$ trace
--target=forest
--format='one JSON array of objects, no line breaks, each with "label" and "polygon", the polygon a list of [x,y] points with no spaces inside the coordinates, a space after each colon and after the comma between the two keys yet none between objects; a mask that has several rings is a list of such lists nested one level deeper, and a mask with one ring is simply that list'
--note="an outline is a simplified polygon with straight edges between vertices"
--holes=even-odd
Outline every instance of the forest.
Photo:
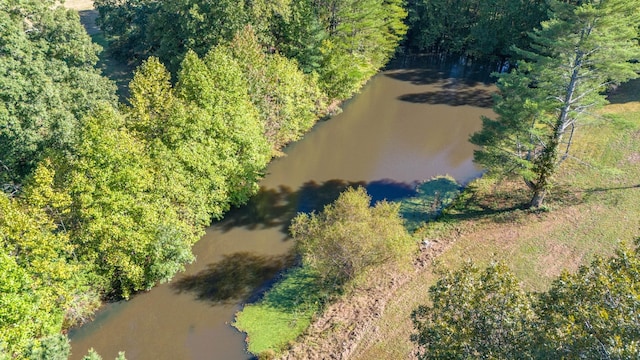
[{"label": "forest", "polygon": [[[99,27],[108,41],[108,53],[136,67],[125,99],[118,99],[115,85],[95,67],[101,50],[81,26],[79,15],[55,0],[7,0],[0,3],[0,187],[0,359],[66,359],[70,352],[66,331],[90,320],[102,301],[129,298],[171,278],[195,259],[191,249],[202,235],[205,227],[254,196],[268,163],[281,155],[284,146],[302,138],[318,120],[330,117],[392,58],[412,53],[448,53],[515,64],[512,71],[499,76],[494,119],[483,119],[483,129],[470,138],[480,148],[475,158],[492,176],[519,177],[531,190],[530,208],[541,209],[560,163],[568,157],[574,133],[584,113],[605,104],[604,91],[639,75],[638,0],[566,1],[508,0],[281,0],[277,1],[147,0],[95,0]],[[418,243],[403,229],[398,206],[384,202],[370,208],[366,192],[349,190],[321,213],[297,216],[290,228],[303,266],[318,275],[318,285],[339,292],[366,270],[389,262],[410,262]],[[617,273],[609,285],[624,294],[634,294],[629,309],[639,302],[637,253],[621,249],[615,259],[594,263],[592,272]],[[449,349],[432,339],[443,337],[437,296],[432,307],[421,307],[413,313],[422,347],[438,349],[423,357],[464,357],[462,347]],[[533,309],[529,295],[518,293],[503,269],[493,267],[481,280],[506,287],[496,292],[514,294],[515,313],[524,328],[495,330],[498,335],[529,334]],[[619,314],[629,325],[606,334],[610,351],[620,355],[637,354],[639,324]],[[513,357],[533,345],[500,338],[467,354]],[[562,284],[590,281],[587,267],[575,278],[558,280],[543,299],[565,299]],[[481,271],[468,266],[462,277],[471,282]],[[554,348],[536,348],[528,357],[553,354]],[[453,290],[444,277],[433,293]],[[558,309],[543,308],[541,317],[553,317]],[[593,343],[586,343],[584,354],[596,354]],[[344,228],[359,233],[359,237],[343,234]]]}]

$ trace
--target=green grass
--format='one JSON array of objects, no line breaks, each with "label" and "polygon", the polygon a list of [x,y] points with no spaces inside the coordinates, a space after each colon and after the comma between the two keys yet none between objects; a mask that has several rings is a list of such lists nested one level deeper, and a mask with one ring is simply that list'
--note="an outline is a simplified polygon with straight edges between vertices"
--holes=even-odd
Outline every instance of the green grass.
[{"label": "green grass", "polygon": [[259,302],[246,305],[241,312],[237,313],[234,325],[239,330],[247,333],[248,350],[255,355],[279,353],[308,328],[314,316],[322,307],[329,294],[320,286],[319,277],[306,267],[294,267],[284,274],[281,281],[277,282],[264,296]]},{"label": "green grass", "polygon": [[405,220],[405,226],[410,233],[412,233],[429,221],[435,219],[443,208],[451,204],[454,199],[459,195],[461,187],[453,178],[446,176],[433,178],[418,185],[416,189],[417,196],[400,200],[400,214]]}]

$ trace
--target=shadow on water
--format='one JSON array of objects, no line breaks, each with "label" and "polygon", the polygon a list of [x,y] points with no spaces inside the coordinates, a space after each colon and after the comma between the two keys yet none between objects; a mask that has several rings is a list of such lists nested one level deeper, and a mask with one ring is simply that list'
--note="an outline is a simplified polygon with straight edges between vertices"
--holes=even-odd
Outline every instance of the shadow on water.
[{"label": "shadow on water", "polygon": [[335,179],[320,183],[313,181],[306,182],[296,191],[286,186],[269,189],[263,187],[246,205],[232,210],[216,226],[226,232],[238,227],[242,227],[252,230],[279,227],[283,233],[287,233],[291,220],[299,213],[309,213],[315,211],[320,211],[327,205],[335,201],[343,191],[350,187],[364,187],[372,198],[372,204],[385,199],[391,201],[415,195],[415,184],[399,182],[387,179],[370,182],[354,182]]},{"label": "shadow on water", "polygon": [[[320,183],[309,181],[296,191],[284,186],[274,189],[262,188],[247,205],[232,211],[217,226],[225,231],[229,231],[236,227],[244,227],[250,229],[276,227],[281,227],[282,232],[287,233],[291,221],[297,213],[319,211],[325,206],[335,201],[343,191],[350,187],[364,187],[372,198],[372,204],[382,200],[392,201],[417,195],[416,185],[385,179],[371,182],[350,182],[342,180],[331,180]],[[194,275],[189,275],[176,279],[170,286],[176,293],[193,293],[197,300],[220,304],[243,302],[250,302],[261,295],[263,290],[273,282],[278,272],[293,265],[296,257],[293,253],[280,256],[264,256],[246,252],[239,252],[225,256],[218,262],[208,264],[206,269]],[[314,276],[301,273],[295,276],[295,283],[289,284],[290,289],[284,292],[271,295],[278,298],[277,302],[283,302],[290,297],[305,291],[306,286],[313,286]],[[292,298],[288,302],[296,300]]]},{"label": "shadow on water", "polygon": [[481,89],[461,89],[449,90],[445,89],[437,91],[410,94],[406,94],[398,97],[399,100],[414,103],[420,103],[436,105],[443,104],[451,106],[466,106],[464,105],[486,108],[491,108],[493,105],[492,91]]},{"label": "shadow on water", "polygon": [[450,80],[455,79],[455,83],[460,83],[470,87],[476,86],[480,84],[488,85],[495,83],[495,78],[491,76],[492,72],[500,70],[503,64],[497,62],[493,63],[487,62],[478,62],[466,57],[461,57],[442,55],[411,55],[409,56],[404,56],[391,62],[386,70],[390,70],[384,75],[397,80],[409,82],[415,85],[426,85],[439,83],[445,80]]},{"label": "shadow on water", "polygon": [[294,264],[294,256],[290,254],[279,256],[263,256],[245,252],[240,252],[229,255],[225,255],[222,260],[208,265],[206,269],[194,275],[184,276],[171,283],[171,288],[178,293],[194,293],[197,300],[210,302],[214,305],[230,303],[245,302],[259,289],[269,282],[279,271]]}]

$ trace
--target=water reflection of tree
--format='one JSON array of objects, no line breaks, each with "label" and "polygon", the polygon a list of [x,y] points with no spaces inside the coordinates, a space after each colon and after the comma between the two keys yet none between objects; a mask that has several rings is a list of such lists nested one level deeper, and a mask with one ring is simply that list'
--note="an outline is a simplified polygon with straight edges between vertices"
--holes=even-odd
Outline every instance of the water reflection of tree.
[{"label": "water reflection of tree", "polygon": [[364,187],[372,198],[372,203],[385,199],[392,201],[415,194],[415,184],[411,183],[398,182],[386,179],[369,182],[360,181],[358,182],[335,179],[319,183],[314,181],[306,182],[296,191],[286,186],[268,189],[263,187],[245,206],[233,210],[224,217],[226,218],[215,226],[227,231],[237,227],[243,227],[251,230],[265,228],[281,227],[282,233],[288,233],[290,222],[297,213],[301,212],[308,213],[322,210],[324,206],[336,200],[341,192],[350,187]]},{"label": "water reflection of tree", "polygon": [[453,89],[444,89],[436,91],[429,91],[421,93],[406,94],[398,97],[399,100],[414,103],[421,103],[437,105],[438,104],[445,104],[451,106],[465,106],[463,105],[487,108],[491,108],[493,104],[493,101],[492,97],[493,91],[482,89],[465,88]]},{"label": "water reflection of tree", "polygon": [[246,252],[240,252],[224,256],[222,260],[208,265],[206,269],[194,275],[183,276],[172,283],[171,288],[178,293],[193,293],[198,300],[210,302],[214,304],[243,302],[248,300],[255,291],[265,284],[284,268],[293,265],[294,258],[292,254],[277,256],[268,256],[258,255]]}]

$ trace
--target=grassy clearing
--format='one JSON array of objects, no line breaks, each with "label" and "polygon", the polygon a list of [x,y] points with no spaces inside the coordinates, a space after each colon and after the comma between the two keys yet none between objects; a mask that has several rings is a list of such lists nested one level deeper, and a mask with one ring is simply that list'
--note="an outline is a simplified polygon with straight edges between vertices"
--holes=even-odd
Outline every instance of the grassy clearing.
[{"label": "grassy clearing", "polygon": [[[568,159],[557,176],[556,185],[548,199],[548,211],[536,212],[521,210],[521,206],[528,201],[528,192],[519,182],[496,183],[486,179],[481,179],[472,184],[440,218],[419,231],[420,235],[432,240],[449,244],[448,248],[438,259],[438,265],[456,269],[465,261],[469,260],[482,265],[494,260],[503,261],[515,272],[526,290],[540,291],[546,289],[552,279],[564,270],[572,271],[587,263],[596,255],[610,255],[621,242],[631,243],[640,233],[640,107],[640,81],[618,88],[616,100],[600,112],[601,117],[579,130],[573,151],[574,159]],[[352,359],[395,359],[410,358],[414,348],[409,338],[414,329],[408,317],[417,304],[428,304],[428,288],[438,278],[432,273],[433,266],[417,274],[394,294],[383,315],[363,338]],[[621,88],[632,93],[620,93]]]},{"label": "grassy clearing", "polygon": [[460,192],[461,187],[453,178],[446,176],[434,178],[419,184],[416,189],[417,196],[400,200],[400,214],[405,220],[405,226],[410,233],[412,233],[423,225],[427,221],[434,220],[443,208],[450,205]]},{"label": "grassy clearing", "polygon": [[329,295],[320,285],[318,276],[306,267],[296,267],[289,270],[264,296],[259,302],[245,306],[243,310],[237,314],[234,326],[247,334],[248,349],[251,353],[267,357],[267,354],[276,354],[283,350],[294,340],[307,329],[316,313],[320,310]]}]

